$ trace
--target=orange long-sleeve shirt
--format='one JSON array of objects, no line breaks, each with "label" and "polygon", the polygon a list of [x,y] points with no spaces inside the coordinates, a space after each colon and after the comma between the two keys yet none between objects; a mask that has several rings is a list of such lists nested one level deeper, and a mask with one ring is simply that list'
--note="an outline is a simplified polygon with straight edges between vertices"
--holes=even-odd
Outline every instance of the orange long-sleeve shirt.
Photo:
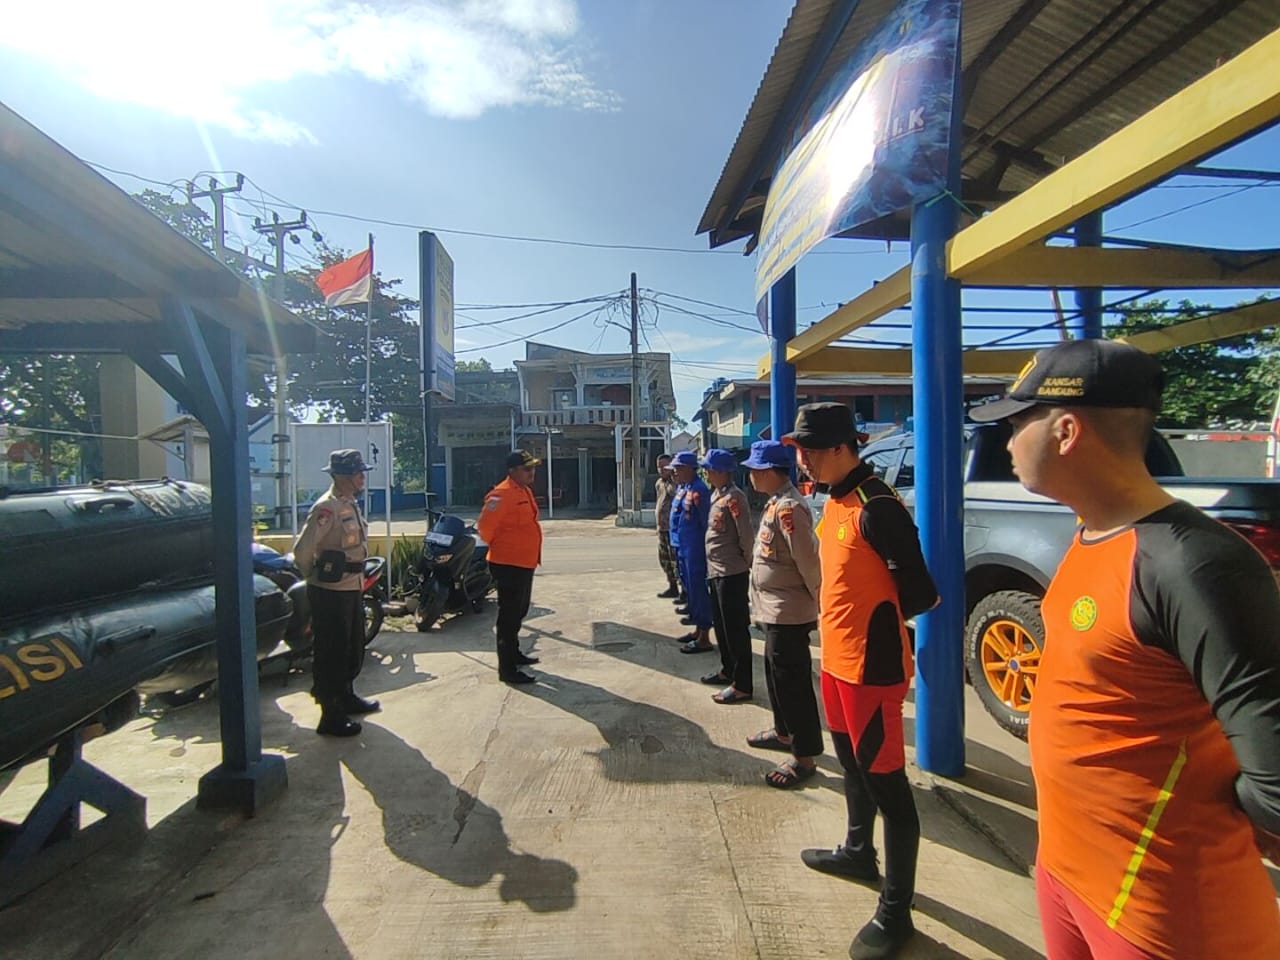
[{"label": "orange long-sleeve shirt", "polygon": [[479,535],[489,546],[489,562],[533,569],[541,563],[542,533],[539,521],[539,511],[531,489],[515,482],[509,476],[488,493],[477,524]]}]

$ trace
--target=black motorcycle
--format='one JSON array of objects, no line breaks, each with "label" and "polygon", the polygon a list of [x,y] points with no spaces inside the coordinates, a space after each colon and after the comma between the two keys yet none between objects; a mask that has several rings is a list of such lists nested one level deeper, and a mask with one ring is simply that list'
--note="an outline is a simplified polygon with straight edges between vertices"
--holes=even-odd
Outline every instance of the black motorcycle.
[{"label": "black motorcycle", "polygon": [[[293,613],[284,638],[291,650],[296,654],[309,652],[312,645],[311,617],[305,581],[291,554],[282,555],[271,548],[256,542],[252,544],[254,572],[269,578],[293,603]],[[379,557],[366,558],[362,584],[362,597],[365,625],[365,646],[369,645],[380,631],[384,621],[386,609],[384,578],[386,559]]]},{"label": "black motorcycle", "polygon": [[495,586],[487,561],[488,546],[479,540],[476,530],[457,517],[428,510],[428,516],[433,525],[425,537],[418,568],[407,592],[406,605],[413,613],[418,631],[427,631],[446,613],[481,610],[486,596],[494,590]]}]

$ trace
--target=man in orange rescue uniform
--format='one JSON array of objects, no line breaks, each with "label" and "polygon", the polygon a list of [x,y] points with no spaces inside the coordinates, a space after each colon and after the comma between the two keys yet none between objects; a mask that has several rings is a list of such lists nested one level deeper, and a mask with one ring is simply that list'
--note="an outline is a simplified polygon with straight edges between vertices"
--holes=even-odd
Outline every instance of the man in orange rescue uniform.
[{"label": "man in orange rescue uniform", "polygon": [[1082,339],[1043,350],[1028,364],[1005,398],[971,410],[975,421],[1010,420],[1013,467],[1024,487],[1068,505],[1083,521],[1042,602],[1046,642],[1030,716],[1029,737],[1039,810],[1038,897],[1049,960],[1202,960],[1272,960],[1280,956],[1280,911],[1259,851],[1275,856],[1280,823],[1280,593],[1266,561],[1244,538],[1163,490],[1146,471],[1144,454],[1161,400],[1164,374],[1157,360],[1124,343]]},{"label": "man in orange rescue uniform", "polygon": [[496,634],[499,679],[508,684],[530,684],[536,682],[534,677],[520,670],[520,666],[536,663],[538,659],[522,653],[518,644],[519,630],[530,605],[534,571],[541,561],[542,533],[538,519],[539,512],[532,490],[537,465],[542,462],[528,451],[513,451],[506,460],[508,476],[487,494],[477,525],[480,536],[489,545],[488,562],[498,588],[498,607]]},{"label": "man in orange rescue uniform", "polygon": [[878,478],[858,454],[860,440],[850,409],[839,403],[815,403],[799,408],[794,431],[781,439],[798,448],[800,464],[816,482],[828,484],[830,496],[824,507],[819,544],[821,575],[819,627],[821,639],[821,692],[835,750],[843,770],[848,821],[845,843],[834,850],[808,849],[801,856],[812,869],[870,883],[880,879],[872,837],[877,810],[884,817],[885,877],[876,914],[858,933],[848,952],[852,960],[879,960],[894,957],[915,932],[911,915],[920,828],[912,793],[905,771],[903,704],[913,669],[913,651],[904,620],[931,608],[938,601],[936,588],[924,562],[915,523],[891,487]]}]

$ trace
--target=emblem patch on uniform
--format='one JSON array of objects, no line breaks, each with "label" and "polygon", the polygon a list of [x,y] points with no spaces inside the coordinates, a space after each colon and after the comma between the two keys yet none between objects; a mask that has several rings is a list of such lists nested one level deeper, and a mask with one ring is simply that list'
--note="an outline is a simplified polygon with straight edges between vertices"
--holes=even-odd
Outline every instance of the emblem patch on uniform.
[{"label": "emblem patch on uniform", "polygon": [[787,508],[778,512],[778,520],[784,531],[789,534],[794,533],[795,526],[794,521],[794,512],[792,508]]},{"label": "emblem patch on uniform", "polygon": [[847,530],[846,526],[842,525],[837,529],[837,539],[842,542],[846,539],[847,535]]},{"label": "emblem patch on uniform", "polygon": [[497,510],[500,504],[500,498],[495,496],[489,498],[486,502],[485,509],[490,511]]},{"label": "emblem patch on uniform", "polygon": [[333,512],[326,508],[322,508],[316,512],[315,518],[317,527],[323,530],[333,520]]},{"label": "emblem patch on uniform", "polygon": [[741,514],[741,509],[739,504],[735,499],[730,499],[728,503],[728,509],[733,518],[738,519]]},{"label": "emblem patch on uniform", "polygon": [[1095,624],[1098,614],[1097,602],[1090,596],[1080,596],[1073,605],[1070,614],[1071,625],[1078,631],[1087,631]]}]

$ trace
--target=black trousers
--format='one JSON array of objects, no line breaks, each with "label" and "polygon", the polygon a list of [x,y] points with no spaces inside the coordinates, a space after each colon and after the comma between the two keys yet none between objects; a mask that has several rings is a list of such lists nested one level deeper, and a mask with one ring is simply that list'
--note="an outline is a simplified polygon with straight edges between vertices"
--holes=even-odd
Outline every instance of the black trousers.
[{"label": "black trousers", "polygon": [[518,636],[522,622],[530,607],[534,569],[490,562],[490,569],[497,585],[498,599],[498,609],[496,627],[498,666],[500,676],[508,676],[516,672],[518,668],[516,661],[519,651]]},{"label": "black trousers", "polygon": [[711,593],[713,625],[717,640],[724,675],[730,678],[733,686],[740,693],[753,694],[753,679],[749,603],[749,572],[727,576],[708,579]]},{"label": "black trousers", "polygon": [[824,749],[820,717],[813,682],[809,634],[817,624],[812,622],[801,624],[762,624],[765,635],[765,673],[775,730],[779,735],[792,737],[792,751],[796,757],[812,757],[820,755]]},{"label": "black trousers", "polygon": [[361,590],[331,590],[308,584],[307,595],[311,610],[313,642],[313,696],[322,708],[335,707],[341,698],[352,691],[352,683],[361,670],[364,660],[364,620],[362,594]]},{"label": "black trousers", "polygon": [[845,847],[854,855],[874,854],[873,837],[875,819],[878,811],[884,818],[885,867],[878,912],[895,921],[908,915],[913,902],[920,831],[919,819],[911,788],[904,769],[886,773],[869,772],[875,757],[858,758],[848,733],[832,732],[833,746],[845,773],[844,780],[848,825]]}]

